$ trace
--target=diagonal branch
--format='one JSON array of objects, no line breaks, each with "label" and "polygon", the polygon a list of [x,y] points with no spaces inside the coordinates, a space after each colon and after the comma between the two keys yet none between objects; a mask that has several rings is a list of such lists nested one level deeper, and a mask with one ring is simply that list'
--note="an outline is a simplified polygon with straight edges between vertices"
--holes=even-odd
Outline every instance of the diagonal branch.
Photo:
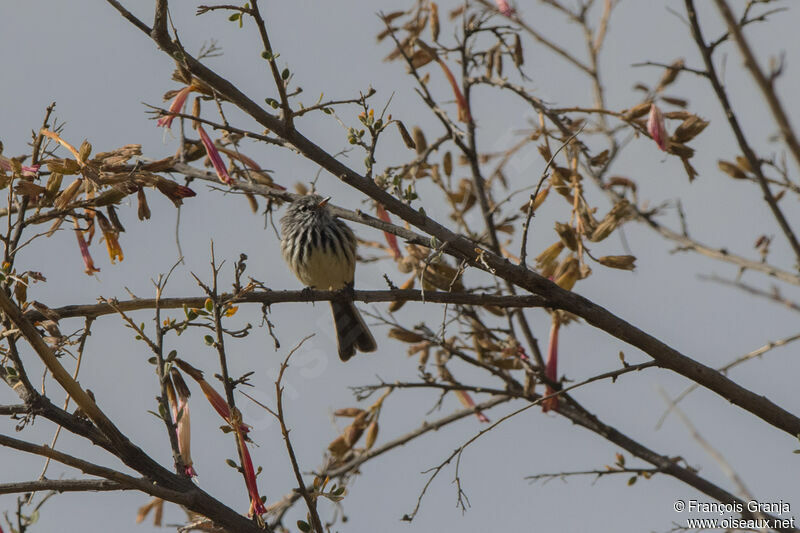
[{"label": "diagonal branch", "polygon": [[788,117],[774,89],[773,79],[767,77],[759,66],[752,49],[744,36],[741,25],[735,18],[730,8],[724,0],[715,0],[716,4],[728,26],[730,34],[744,57],[745,66],[751,73],[763,95],[778,125],[784,139],[798,166],[800,167],[800,143],[794,131],[789,122]]},{"label": "diagonal branch", "polygon": [[[542,296],[555,308],[568,311],[585,319],[588,323],[645,352],[662,365],[698,383],[765,421],[793,436],[800,433],[800,418],[779,407],[764,397],[741,386],[710,368],[683,354],[591,301],[576,294],[562,289],[552,282],[487,250],[476,246],[473,241],[450,230],[414,207],[401,201],[382,189],[372,180],[366,178],[350,168],[296,130],[289,131],[281,120],[256,104],[229,81],[221,77],[170,41],[162,39],[155,43],[172,57],[180,61],[188,70],[273,133],[288,140],[301,154],[350,186],[384,205],[387,210],[447,245],[445,252],[468,265],[493,274],[530,292]],[[113,0],[107,0],[128,18],[134,16]],[[796,253],[800,258],[800,243]]]},{"label": "diagonal branch", "polygon": [[[762,171],[762,163],[748,143],[728,98],[727,93],[718,77],[712,58],[712,51],[705,42],[694,5],[694,0],[684,0],[693,36],[702,56],[710,82],[724,111],[738,144],[749,164],[761,188],[765,200],[793,250],[800,267],[800,242],[786,219],[769,187],[767,180]],[[792,134],[787,140],[791,149],[790,139],[797,143],[788,122],[784,120],[787,130],[782,132]],[[734,22],[730,29],[734,35],[738,34],[742,41],[741,28]],[[725,13],[722,0],[717,0],[718,7]],[[757,65],[753,63],[747,67],[758,69]],[[800,164],[800,147],[796,155]]]}]

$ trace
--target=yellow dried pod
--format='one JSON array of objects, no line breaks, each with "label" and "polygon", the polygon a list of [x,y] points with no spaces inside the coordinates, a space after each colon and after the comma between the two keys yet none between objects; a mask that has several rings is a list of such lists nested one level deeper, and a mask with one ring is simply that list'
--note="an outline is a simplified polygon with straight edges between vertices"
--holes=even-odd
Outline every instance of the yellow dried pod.
[{"label": "yellow dried pod", "polygon": [[694,115],[686,119],[677,127],[672,136],[672,142],[684,143],[689,141],[699,134],[708,126],[709,122],[702,119]]},{"label": "yellow dried pod", "polygon": [[724,160],[718,160],[718,168],[731,177],[735,179],[747,179],[747,175],[741,170],[739,166]]},{"label": "yellow dried pod", "polygon": [[746,158],[742,156],[736,156],[736,163],[743,171],[748,172],[753,172],[752,168],[747,158]]},{"label": "yellow dried pod", "polygon": [[86,140],[84,140],[81,145],[79,149],[79,162],[85,162],[89,159],[92,149],[92,145]]},{"label": "yellow dried pod", "polygon": [[421,128],[415,126],[412,130],[412,136],[417,153],[420,154],[424,153],[427,149],[428,145],[424,134]]},{"label": "yellow dried pod", "polygon": [[524,59],[522,46],[521,39],[519,34],[515,34],[515,38],[513,50],[513,54],[514,62],[516,67],[520,67],[524,63]]},{"label": "yellow dried pod", "polygon": [[349,451],[351,447],[347,444],[343,435],[340,435],[335,439],[328,445],[328,449],[334,456],[339,457],[343,456]]},{"label": "yellow dried pod", "polygon": [[423,336],[414,332],[405,329],[399,328],[393,328],[389,330],[388,336],[402,342],[411,343],[416,343],[425,340]]},{"label": "yellow dried pod", "polygon": [[551,188],[549,185],[543,189],[539,191],[535,197],[533,207],[534,211],[540,207],[548,196]]},{"label": "yellow dried pod", "polygon": [[579,278],[579,262],[577,258],[571,255],[566,257],[565,257],[555,270],[553,274],[557,284],[563,288],[570,290],[574,284]]},{"label": "yellow dried pod", "polygon": [[684,159],[688,159],[694,156],[695,150],[690,147],[680,143],[670,142],[668,150],[669,153],[676,155]]},{"label": "yellow dried pod", "polygon": [[552,154],[550,149],[548,145],[546,144],[542,144],[537,146],[537,148],[540,154],[545,161],[545,162],[549,162],[552,158]]},{"label": "yellow dried pod", "polygon": [[463,272],[444,263],[440,262],[441,263],[435,263],[429,266],[426,276],[432,272],[434,273],[437,280],[437,282],[431,282],[438,286],[441,290],[457,292],[463,291],[464,287],[461,278]]},{"label": "yellow dried pod", "polygon": [[57,196],[54,202],[54,206],[58,209],[64,209],[71,203],[77,194],[83,182],[83,178],[80,178],[75,180]]},{"label": "yellow dried pod", "polygon": [[634,270],[636,257],[629,255],[617,255],[615,256],[604,256],[597,259],[597,262],[607,267],[625,270]]},{"label": "yellow dried pod", "polygon": [[[400,290],[409,290],[414,288],[415,284],[416,276],[412,276],[400,286]],[[390,312],[395,312],[399,310],[407,302],[404,300],[402,301],[395,301],[391,302],[388,308]]]},{"label": "yellow dried pod", "polygon": [[556,222],[555,225],[555,230],[566,247],[573,251],[578,251],[578,237],[573,227],[568,224]]},{"label": "yellow dried pod", "polygon": [[432,40],[435,42],[438,41],[440,30],[440,24],[438,10],[438,5],[434,2],[430,2],[430,24]]},{"label": "yellow dried pod", "polygon": [[649,102],[644,102],[624,112],[624,118],[629,120],[639,118],[650,112],[651,102],[647,101]]},{"label": "yellow dried pod", "polygon": [[430,345],[428,344],[425,349],[420,352],[419,356],[418,363],[420,367],[424,367],[427,363],[429,359],[430,355]]},{"label": "yellow dried pod", "polygon": [[492,365],[498,368],[509,370],[515,370],[522,369],[523,365],[521,360],[517,358],[501,358],[499,359],[495,359],[491,361]]},{"label": "yellow dried pod", "polygon": [[344,408],[338,409],[334,412],[334,416],[343,417],[356,417],[360,415],[365,412],[363,409],[355,407],[350,407],[348,408]]},{"label": "yellow dried pod", "polygon": [[443,160],[443,168],[446,176],[451,177],[453,169],[453,164],[452,155],[450,151],[446,151],[444,155]]},{"label": "yellow dried pod", "polygon": [[363,433],[364,428],[357,424],[353,423],[346,428],[343,434],[345,444],[350,448],[354,446]]},{"label": "yellow dried pod", "polygon": [[536,257],[536,261],[537,265],[542,265],[554,262],[563,250],[565,246],[563,242],[559,240],[555,243],[549,246]]},{"label": "yellow dried pod", "polygon": [[569,184],[571,173],[569,169],[562,167],[556,167],[550,177],[549,181],[554,190],[563,196],[569,201],[573,202],[573,194]]},{"label": "yellow dried pod", "polygon": [[365,447],[367,450],[371,449],[375,442],[379,431],[378,421],[374,419],[370,424],[367,429],[365,439]]},{"label": "yellow dried pod", "polygon": [[57,172],[53,172],[48,179],[46,186],[47,192],[49,197],[54,198],[58,193],[62,184],[63,174]]},{"label": "yellow dried pod", "polygon": [[425,50],[418,50],[411,56],[411,64],[412,68],[417,69],[422,67],[434,60],[433,56]]},{"label": "yellow dried pod", "polygon": [[407,130],[405,126],[400,120],[395,122],[402,139],[407,148],[412,149],[416,149],[416,144]]},{"label": "yellow dried pod", "polygon": [[430,347],[430,343],[427,341],[422,341],[424,342],[417,343],[410,346],[407,351],[407,356],[412,356]]},{"label": "yellow dried pod", "polygon": [[681,69],[684,65],[684,58],[679,58],[674,61],[664,73],[658,85],[659,88],[663,88],[673,83],[681,71]]},{"label": "yellow dried pod", "polygon": [[617,226],[618,222],[615,218],[606,216],[598,225],[588,239],[593,242],[600,242],[609,236]]}]

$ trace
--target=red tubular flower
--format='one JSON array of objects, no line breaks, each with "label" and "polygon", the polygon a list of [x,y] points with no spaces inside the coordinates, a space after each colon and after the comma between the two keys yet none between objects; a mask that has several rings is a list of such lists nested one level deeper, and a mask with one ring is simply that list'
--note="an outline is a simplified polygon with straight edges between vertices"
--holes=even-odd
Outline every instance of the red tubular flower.
[{"label": "red tubular flower", "polygon": [[[22,174],[25,176],[37,176],[40,168],[40,164],[29,166],[21,165]],[[12,171],[13,167],[10,159],[0,155],[0,170],[7,171]]]},{"label": "red tubular flower", "polygon": [[[196,196],[196,193],[188,187],[180,185],[170,179],[160,178],[155,182],[155,186],[160,192],[166,196],[177,206],[182,205],[182,199]],[[146,211],[147,218],[149,218],[149,207]]]},{"label": "red tubular flower", "polygon": [[666,151],[668,147],[668,135],[666,131],[665,122],[662,112],[655,103],[651,104],[651,105],[647,123],[647,131],[662,151]]},{"label": "red tubular flower", "polygon": [[239,422],[237,426],[236,434],[237,442],[240,452],[246,485],[250,498],[250,503],[249,516],[260,516],[267,512],[259,494],[256,479],[256,475],[250,454],[246,444],[245,432],[243,429],[245,425]]},{"label": "red tubular flower", "polygon": [[[184,106],[189,94],[194,90],[194,87],[190,85],[177,92],[170,105],[169,110],[170,113],[180,113]],[[157,127],[163,127],[170,128],[175,116],[170,114],[162,117],[157,121]]]},{"label": "red tubular flower", "polygon": [[[464,406],[468,408],[475,408],[475,403],[471,396],[466,391],[460,390],[455,390],[454,392]],[[476,416],[480,422],[488,423],[490,421],[487,416],[480,411],[476,411]]]},{"label": "red tubular flower", "polygon": [[[555,382],[557,378],[558,346],[558,334],[560,323],[557,316],[553,316],[549,340],[548,358],[546,363],[545,376],[551,381]],[[546,399],[542,403],[542,409],[544,413],[550,410],[557,410],[558,406],[558,396]],[[556,391],[548,384],[546,387],[545,395],[553,395]]]},{"label": "red tubular flower", "polygon": [[174,359],[175,365],[197,382],[214,409],[226,420],[235,433],[242,463],[246,485],[250,499],[250,516],[266,514],[266,509],[260,497],[257,486],[255,472],[250,454],[246,444],[247,434],[250,430],[249,426],[243,423],[239,411],[230,407],[226,401],[203,377],[202,372],[180,359]]},{"label": "red tubular flower", "polygon": [[125,258],[118,240],[119,232],[116,230],[102,213],[96,212],[95,214],[99,225],[104,237],[112,265],[117,258],[121,261]]},{"label": "red tubular flower", "polygon": [[499,12],[505,16],[509,17],[515,14],[515,10],[512,8],[510,6],[506,0],[495,0]]},{"label": "red tubular flower", "polygon": [[227,185],[233,184],[233,181],[228,172],[218,150],[215,146],[213,142],[204,130],[199,122],[196,124],[196,128],[200,136],[201,141],[212,164],[220,180]]},{"label": "red tubular flower", "polygon": [[83,236],[83,232],[76,228],[75,232],[78,242],[80,250],[85,266],[85,271],[87,275],[92,275],[95,273],[100,271],[100,269],[95,267],[94,263],[89,251],[88,245]]},{"label": "red tubular flower", "polygon": [[[395,261],[403,258],[402,253],[399,247],[397,239],[394,234],[384,231],[384,235],[389,246],[393,253]],[[389,215],[382,204],[378,203],[377,206],[377,212],[378,218],[387,223],[392,223]]]},{"label": "red tubular flower", "polygon": [[238,422],[233,420],[232,413],[230,408],[225,398],[216,391],[204,378],[202,372],[181,359],[175,359],[175,364],[184,372],[197,382],[209,402],[222,418],[225,419],[236,431],[240,427],[244,434],[249,433],[250,427],[242,422],[240,418]]},{"label": "red tubular flower", "polygon": [[437,61],[451,85],[458,108],[458,119],[463,122],[468,123],[472,123],[472,118],[464,96],[454,76],[449,68],[444,61],[437,57]]},{"label": "red tubular flower", "polygon": [[[197,476],[197,472],[193,467],[193,462],[191,456],[191,424],[188,400],[190,396],[190,392],[187,385],[178,371],[173,369],[170,376],[177,392],[177,398],[170,394],[170,401],[172,412],[177,428],[176,434],[181,458],[187,476],[192,477]],[[168,387],[168,393],[172,390]]]}]

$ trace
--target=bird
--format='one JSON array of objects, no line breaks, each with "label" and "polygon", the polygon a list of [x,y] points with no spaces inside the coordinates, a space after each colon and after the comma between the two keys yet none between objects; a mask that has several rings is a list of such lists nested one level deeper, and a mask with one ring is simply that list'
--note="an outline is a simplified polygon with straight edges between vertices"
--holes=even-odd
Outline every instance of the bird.
[{"label": "bird", "polygon": [[[294,274],[308,288],[323,290],[338,290],[353,286],[356,262],[356,238],[350,227],[334,216],[327,205],[331,198],[309,193],[293,201],[281,219],[281,249],[283,257]],[[374,352],[377,348],[376,341],[352,300],[333,300],[331,304],[338,346],[338,355],[343,362],[349,360],[357,352]]]}]

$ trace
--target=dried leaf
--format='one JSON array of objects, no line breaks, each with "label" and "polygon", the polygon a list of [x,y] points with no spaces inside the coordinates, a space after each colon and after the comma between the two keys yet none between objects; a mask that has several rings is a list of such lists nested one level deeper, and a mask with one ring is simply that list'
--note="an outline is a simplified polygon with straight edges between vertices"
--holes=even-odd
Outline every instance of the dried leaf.
[{"label": "dried leaf", "polygon": [[438,41],[440,30],[440,26],[438,10],[438,5],[434,2],[430,2],[430,26],[432,39],[434,42]]},{"label": "dried leaf", "polygon": [[578,251],[578,237],[573,227],[567,224],[556,222],[555,225],[555,230],[566,247],[573,251]]},{"label": "dried leaf", "polygon": [[[406,128],[402,122],[398,120],[396,123],[399,132],[403,141],[407,148],[416,150],[417,146],[415,142],[409,134]],[[300,194],[305,194],[304,192]]]},{"label": "dried leaf", "polygon": [[630,255],[616,255],[614,256],[605,256],[597,258],[597,262],[607,267],[625,270],[634,270],[636,258]]},{"label": "dried leaf", "polygon": [[718,165],[719,169],[733,178],[743,180],[747,179],[747,175],[735,164],[722,160],[718,160]]},{"label": "dried leaf", "polygon": [[399,328],[393,328],[389,330],[388,336],[402,342],[411,343],[417,343],[421,341],[425,340],[423,336],[414,332],[405,329]]}]

